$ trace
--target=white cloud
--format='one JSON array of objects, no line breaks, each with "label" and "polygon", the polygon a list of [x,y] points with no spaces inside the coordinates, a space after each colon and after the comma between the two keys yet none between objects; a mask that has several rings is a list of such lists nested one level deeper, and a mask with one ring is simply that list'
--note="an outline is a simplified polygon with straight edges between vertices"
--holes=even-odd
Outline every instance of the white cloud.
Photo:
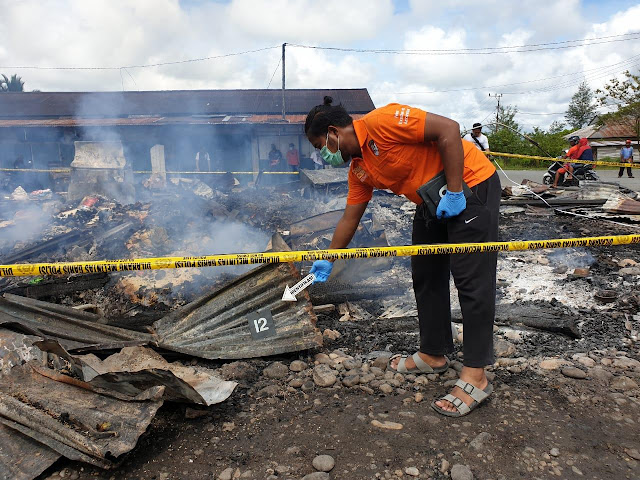
[{"label": "white cloud", "polygon": [[[49,0],[23,0],[19,2],[4,2],[0,19],[0,73],[22,75],[28,89],[55,90],[92,90],[153,89],[266,88],[281,55],[278,49],[208,61],[153,68],[104,71],[16,70],[3,68],[9,65],[70,66],[112,66],[144,64],[218,55],[278,45],[283,42],[353,48],[455,49],[540,43],[614,35],[634,31],[640,22],[640,6],[629,1],[628,7],[589,22],[582,0],[547,0],[515,3],[507,0],[490,0],[471,6],[465,1],[413,0],[409,12],[394,15],[392,0],[329,0],[321,3],[310,0],[232,0],[227,3],[201,1],[186,7],[177,0]],[[622,66],[602,68],[640,53],[640,41],[524,53],[444,56],[360,54],[288,47],[287,53],[287,85],[292,88],[369,88],[377,105],[398,101],[419,106],[469,124],[491,115],[496,103],[487,93],[504,93],[504,104],[516,104],[525,113],[563,112],[583,77],[595,88],[626,68]],[[518,116],[523,124],[548,125],[556,116]],[[499,87],[559,75],[568,75],[550,80]],[[397,92],[425,92],[435,90],[460,90],[455,92],[401,94]],[[280,71],[274,77],[272,88],[280,85]],[[479,90],[463,90],[476,87],[487,87]]]},{"label": "white cloud", "polygon": [[339,0],[326,0],[322,2],[311,0],[274,0],[261,2],[253,0],[234,0],[229,7],[229,20],[247,35],[283,42],[320,42],[325,43],[346,42],[374,38],[380,29],[385,28],[393,16],[393,5],[391,0],[353,0],[346,2]]}]

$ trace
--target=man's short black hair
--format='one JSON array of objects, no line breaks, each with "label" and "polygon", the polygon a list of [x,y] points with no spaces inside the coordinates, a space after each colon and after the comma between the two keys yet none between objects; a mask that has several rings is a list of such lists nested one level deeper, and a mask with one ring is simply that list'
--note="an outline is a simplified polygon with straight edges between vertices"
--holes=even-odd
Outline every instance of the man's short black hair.
[{"label": "man's short black hair", "polygon": [[474,123],[472,128],[474,129],[478,128],[482,128],[482,124],[480,123]]}]

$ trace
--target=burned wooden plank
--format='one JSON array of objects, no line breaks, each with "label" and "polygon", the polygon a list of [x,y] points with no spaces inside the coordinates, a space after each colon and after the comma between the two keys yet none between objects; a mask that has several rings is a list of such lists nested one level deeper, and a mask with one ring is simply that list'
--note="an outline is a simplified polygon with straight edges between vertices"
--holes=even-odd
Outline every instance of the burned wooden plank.
[{"label": "burned wooden plank", "polygon": [[65,246],[76,246],[83,236],[83,232],[77,230],[65,233],[56,236],[48,240],[39,242],[34,245],[24,248],[12,254],[2,258],[2,263],[7,265],[22,262],[40,254],[54,251]]},{"label": "burned wooden plank", "polygon": [[37,283],[25,282],[21,282],[17,285],[6,287],[4,290],[0,289],[0,292],[37,299],[66,296],[74,293],[102,287],[109,281],[110,276],[106,273],[79,275],[71,277],[56,277],[46,278]]},{"label": "burned wooden plank", "polygon": [[[555,333],[566,335],[572,338],[582,338],[578,326],[578,318],[568,314],[562,314],[556,309],[527,303],[522,305],[514,304],[502,304],[496,305],[495,323],[505,325],[523,325],[528,327]],[[458,309],[452,311],[452,321],[460,323],[464,321],[463,320],[461,311]]]},{"label": "burned wooden plank", "polygon": [[501,205],[525,205],[544,206],[548,205],[555,206],[573,206],[575,205],[584,206],[590,205],[595,206],[602,205],[607,201],[604,199],[585,199],[563,198],[546,198],[544,201],[537,198],[509,198],[509,199],[501,201]]},{"label": "burned wooden plank", "polygon": [[[281,302],[284,286],[295,284],[301,276],[292,263],[281,263],[261,266],[232,281],[221,288],[171,313],[153,324],[161,347],[175,351],[209,359],[230,359],[249,358],[272,355],[318,347],[322,345],[322,335],[315,326],[316,320],[308,294],[304,292],[299,295],[297,302]],[[258,340],[251,335],[250,315],[267,310],[273,318],[273,335]]]}]

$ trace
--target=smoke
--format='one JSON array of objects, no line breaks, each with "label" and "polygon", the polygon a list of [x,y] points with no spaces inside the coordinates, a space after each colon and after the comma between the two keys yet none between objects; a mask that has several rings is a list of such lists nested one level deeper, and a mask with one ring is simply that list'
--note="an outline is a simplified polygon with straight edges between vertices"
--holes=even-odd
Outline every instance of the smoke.
[{"label": "smoke", "polygon": [[547,254],[547,257],[553,265],[565,265],[569,268],[573,269],[578,268],[585,268],[589,267],[597,261],[587,249],[579,248],[572,248],[570,249],[557,249]]}]

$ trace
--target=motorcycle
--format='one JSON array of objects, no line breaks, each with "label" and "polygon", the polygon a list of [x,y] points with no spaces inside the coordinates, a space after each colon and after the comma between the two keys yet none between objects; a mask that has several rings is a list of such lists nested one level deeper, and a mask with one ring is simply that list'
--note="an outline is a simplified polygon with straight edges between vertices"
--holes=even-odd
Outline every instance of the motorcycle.
[{"label": "motorcycle", "polygon": [[[575,186],[579,185],[579,181],[600,181],[599,177],[593,169],[593,165],[585,164],[572,164],[574,168],[571,180],[566,179],[567,173],[563,174],[559,180],[558,184],[562,186]],[[558,160],[550,166],[543,176],[543,184],[548,185],[552,185],[557,171],[567,162],[564,160]]]}]

